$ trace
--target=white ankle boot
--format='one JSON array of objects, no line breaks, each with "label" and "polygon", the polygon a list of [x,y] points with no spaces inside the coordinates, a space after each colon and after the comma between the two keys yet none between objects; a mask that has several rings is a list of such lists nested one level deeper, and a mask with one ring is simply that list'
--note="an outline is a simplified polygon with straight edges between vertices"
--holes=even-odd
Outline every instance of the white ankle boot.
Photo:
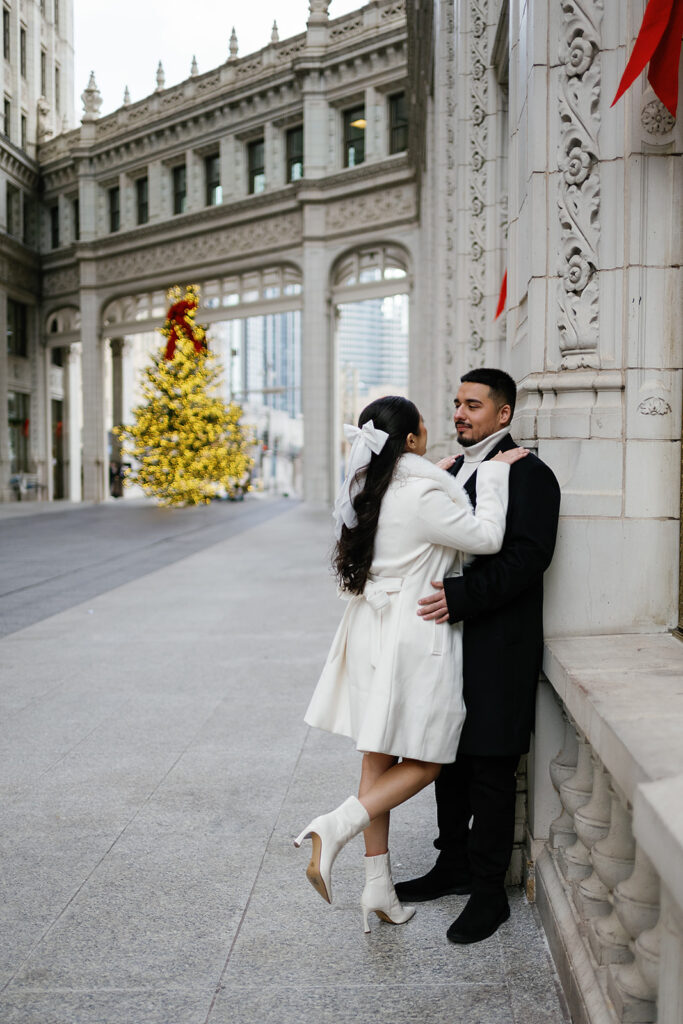
[{"label": "white ankle boot", "polygon": [[314,887],[328,903],[332,903],[331,871],[334,860],[341,849],[349,840],[362,831],[370,824],[370,819],[366,810],[357,798],[352,796],[333,811],[315,818],[293,842],[298,849],[304,839],[310,836],[312,840],[312,854],[306,873],[308,879]]},{"label": "white ankle boot", "polygon": [[366,882],[361,899],[365,933],[371,932],[367,917],[372,910],[383,920],[392,924],[401,924],[410,920],[415,913],[416,908],[411,906],[404,907],[399,901],[395,891],[391,875],[391,869],[389,853],[371,857],[365,857]]}]

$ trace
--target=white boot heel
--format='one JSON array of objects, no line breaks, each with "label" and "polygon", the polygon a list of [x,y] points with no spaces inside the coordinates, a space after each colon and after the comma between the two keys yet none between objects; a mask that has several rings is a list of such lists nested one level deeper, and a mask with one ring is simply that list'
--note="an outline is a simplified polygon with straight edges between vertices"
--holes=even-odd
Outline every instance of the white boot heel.
[{"label": "white boot heel", "polygon": [[305,838],[310,837],[312,841],[312,850],[311,859],[306,870],[306,876],[315,889],[328,903],[332,903],[331,869],[338,853],[349,840],[362,831],[370,824],[370,819],[363,805],[354,797],[350,797],[334,811],[316,818],[300,834],[293,842],[298,849]]},{"label": "white boot heel", "polygon": [[389,853],[371,857],[365,857],[366,883],[361,898],[361,904],[363,916],[364,931],[369,934],[370,930],[368,918],[369,912],[374,911],[381,920],[393,924],[401,924],[406,922],[414,916],[416,908],[411,906],[402,906],[396,894],[392,879]]}]

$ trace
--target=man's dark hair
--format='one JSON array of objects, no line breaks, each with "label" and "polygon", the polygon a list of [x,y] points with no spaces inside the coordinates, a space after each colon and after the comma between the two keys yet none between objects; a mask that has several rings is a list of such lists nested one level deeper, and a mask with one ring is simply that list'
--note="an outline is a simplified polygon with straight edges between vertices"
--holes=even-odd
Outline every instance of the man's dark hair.
[{"label": "man's dark hair", "polygon": [[491,397],[500,405],[509,404],[511,411],[511,419],[514,414],[517,390],[515,382],[509,374],[500,369],[483,367],[471,370],[464,374],[460,379],[462,383],[467,382],[481,384],[489,387]]}]

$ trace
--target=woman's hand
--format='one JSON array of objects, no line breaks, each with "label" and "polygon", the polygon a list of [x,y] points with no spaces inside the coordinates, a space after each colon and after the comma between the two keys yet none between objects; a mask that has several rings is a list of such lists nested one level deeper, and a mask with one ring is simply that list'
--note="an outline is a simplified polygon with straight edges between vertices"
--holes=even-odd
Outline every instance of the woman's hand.
[{"label": "woman's hand", "polygon": [[529,455],[529,449],[518,447],[505,451],[500,452],[490,461],[498,461],[510,465]]},{"label": "woman's hand", "polygon": [[454,463],[457,457],[456,455],[451,455],[443,458],[438,461],[435,465],[439,468],[446,470],[450,469]]}]

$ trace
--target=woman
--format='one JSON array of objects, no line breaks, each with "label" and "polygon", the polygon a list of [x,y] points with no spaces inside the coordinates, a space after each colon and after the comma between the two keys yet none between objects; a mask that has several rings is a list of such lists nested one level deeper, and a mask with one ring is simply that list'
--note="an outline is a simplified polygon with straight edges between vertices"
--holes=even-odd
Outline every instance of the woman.
[{"label": "woman", "polygon": [[324,899],[331,903],[331,868],[338,851],[355,835],[364,830],[366,883],[361,900],[365,932],[369,931],[368,914],[374,910],[381,919],[397,924],[408,920],[415,911],[398,903],[391,878],[388,844],[390,811],[436,779],[442,764],[454,761],[465,712],[462,696],[461,629],[425,621],[417,615],[417,600],[428,590],[431,581],[462,570],[463,554],[494,554],[502,545],[507,507],[509,466],[527,453],[523,448],[501,453],[478,468],[476,514],[462,486],[441,467],[452,464],[451,458],[436,466],[424,458],[428,432],[415,405],[403,397],[386,397],[369,404],[359,416],[359,428],[346,427],[347,437],[353,438],[348,475],[335,506],[337,541],[333,561],[339,582],[349,601],[305,717],[306,723],[353,738],[363,757],[358,799],[352,796],[333,812],[315,818],[294,842],[297,847],[310,835],[313,849],[306,876]]}]

